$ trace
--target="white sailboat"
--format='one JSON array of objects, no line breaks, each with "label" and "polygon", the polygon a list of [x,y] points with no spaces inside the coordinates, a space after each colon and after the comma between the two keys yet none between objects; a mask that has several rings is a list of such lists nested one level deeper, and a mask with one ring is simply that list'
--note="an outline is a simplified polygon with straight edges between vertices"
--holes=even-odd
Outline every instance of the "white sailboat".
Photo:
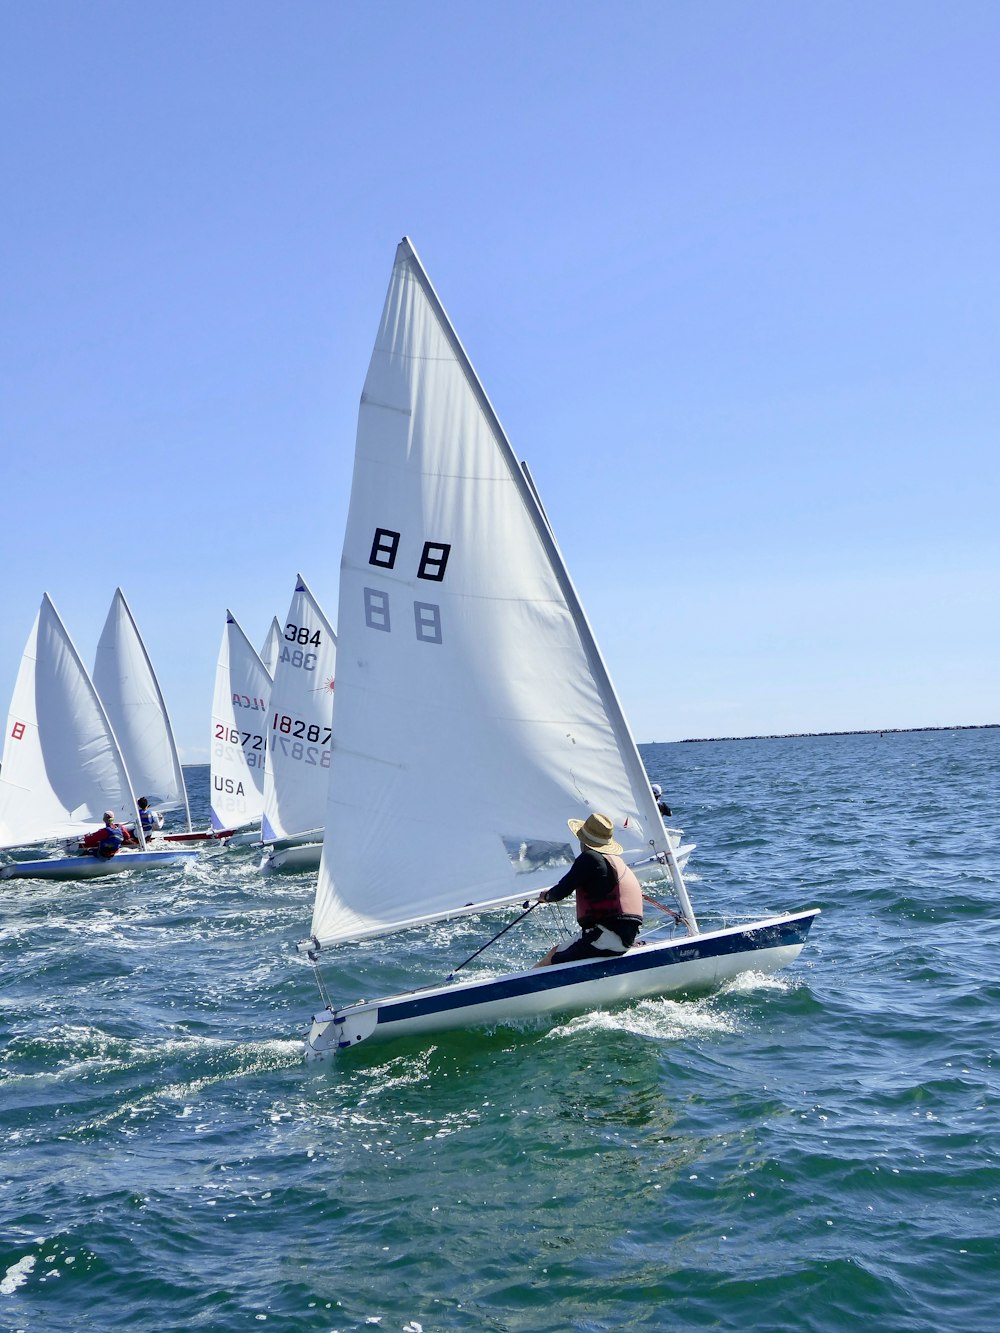
[{"label": "white sailboat", "polygon": [[104,706],[48,594],[44,595],[22,658],[7,721],[0,775],[0,849],[22,848],[79,837],[102,825],[104,810],[112,810],[120,821],[135,823],[141,850],[123,849],[108,860],[86,855],[54,856],[31,860],[12,860],[0,867],[0,878],[83,878],[187,860],[197,853],[182,850],[150,851],[144,845],[135,797],[121,751]]},{"label": "white sailboat", "polygon": [[117,588],[96,650],[93,680],[122,751],[131,782],[138,797],[145,796],[151,808],[160,812],[183,811],[184,831],[155,836],[176,841],[203,840],[211,835],[208,831],[193,833],[183,772],[168,711],[152,663],[122,590]]},{"label": "white sailboat", "polygon": [[220,647],[212,709],[212,744],[210,765],[211,807],[211,825],[217,834],[260,824],[263,807],[268,707],[272,685],[271,677],[261,659],[228,609]]},{"label": "white sailboat", "polygon": [[313,1018],[306,1055],[317,1058],[366,1040],[497,1022],[709,985],[745,970],[773,971],[797,957],[816,911],[764,918],[749,926],[701,930],[647,777],[607,670],[540,504],[408,239],[399,248],[360,405],[353,484],[341,567],[337,696],[324,847],[307,950],[318,969],[327,950],[339,943],[524,899],[559,880],[576,852],[566,821],[598,811],[609,815],[630,863],[670,879],[687,932],[675,939],[651,937],[622,956],[567,963],[327,1008]]},{"label": "white sailboat", "polygon": [[277,617],[274,617],[260,653],[260,657],[269,676],[273,679],[282,645],[282,629]]},{"label": "white sailboat", "polygon": [[317,869],[320,861],[331,754],[331,722],[334,692],[337,640],[332,626],[300,574],[297,581],[285,624],[271,688],[262,821],[262,841],[271,845],[260,863],[265,870]]}]

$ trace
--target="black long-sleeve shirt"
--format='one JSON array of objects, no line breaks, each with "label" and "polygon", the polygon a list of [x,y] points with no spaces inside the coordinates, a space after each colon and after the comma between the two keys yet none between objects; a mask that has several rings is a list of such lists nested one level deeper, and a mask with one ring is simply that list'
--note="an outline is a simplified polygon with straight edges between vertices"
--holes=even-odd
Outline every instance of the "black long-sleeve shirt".
[{"label": "black long-sleeve shirt", "polygon": [[595,909],[594,905],[605,903],[618,892],[618,878],[615,867],[604,854],[585,848],[576,858],[567,873],[545,895],[547,901],[562,901],[575,891],[577,898],[577,918],[581,925],[596,925],[604,921],[625,920],[642,922],[642,913],[632,914]]}]

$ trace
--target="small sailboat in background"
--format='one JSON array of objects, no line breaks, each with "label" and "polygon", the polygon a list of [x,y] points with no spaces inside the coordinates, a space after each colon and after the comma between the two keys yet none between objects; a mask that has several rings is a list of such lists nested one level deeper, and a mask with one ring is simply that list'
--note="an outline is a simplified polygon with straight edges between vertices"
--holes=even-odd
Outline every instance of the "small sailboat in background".
[{"label": "small sailboat in background", "polygon": [[280,622],[274,617],[259,656],[269,676],[273,679],[282,644],[282,632]]},{"label": "small sailboat in background", "polygon": [[191,832],[190,814],[182,769],[169,716],[153,666],[121,587],[115,592],[96,650],[92,678],[122,751],[134,790],[160,812],[182,809],[186,831]]},{"label": "small sailboat in background", "polygon": [[256,826],[259,832],[263,803],[268,708],[273,680],[232,612],[228,611],[219,651],[211,718],[210,803],[212,828],[219,835]]},{"label": "small sailboat in background", "polygon": [[0,867],[0,878],[30,877],[76,879],[189,860],[198,853],[184,850],[152,851],[146,848],[134,792],[115,733],[97,691],[50,598],[44,595],[23,655],[7,720],[0,776],[0,848],[13,849],[78,838],[102,824],[105,810],[111,810],[121,822],[134,823],[141,850],[123,849],[111,858],[77,855],[10,861]]},{"label": "small sailboat in background", "polygon": [[815,909],[707,931],[699,927],[677,859],[612,682],[541,505],[412,246],[405,238],[399,248],[361,400],[352,491],[341,566],[339,610],[340,658],[325,836],[309,941],[302,945],[318,970],[330,947],[527,899],[559,880],[574,856],[567,820],[597,811],[609,815],[632,868],[673,888],[684,933],[667,939],[652,933],[627,953],[430,987],[339,1007],[331,1003],[312,1020],[305,1053],[315,1059],[366,1040],[508,1021],[716,984],[744,970],[774,971],[792,961],[802,949]]},{"label": "small sailboat in background", "polygon": [[149,823],[145,830],[147,839],[155,842],[197,843],[218,840],[212,829],[193,830],[183,771],[169,715],[151,660],[121,587],[116,591],[97,647],[92,677],[121,748],[134,792],[158,815],[175,810],[183,812],[184,831],[166,830]]},{"label": "small sailboat in background", "polygon": [[300,574],[296,583],[284,628],[271,688],[262,821],[262,841],[270,845],[260,864],[265,870],[293,870],[316,869],[320,862],[331,755],[331,728],[337,651],[335,631]]}]

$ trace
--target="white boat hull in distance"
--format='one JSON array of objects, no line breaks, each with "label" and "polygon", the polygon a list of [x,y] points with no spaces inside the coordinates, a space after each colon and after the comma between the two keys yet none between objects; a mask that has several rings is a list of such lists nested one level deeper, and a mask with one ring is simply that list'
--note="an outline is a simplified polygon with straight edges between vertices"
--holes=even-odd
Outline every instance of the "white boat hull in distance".
[{"label": "white boat hull in distance", "polygon": [[510,1023],[558,1012],[588,1010],[669,993],[708,990],[745,971],[769,973],[785,968],[799,955],[818,908],[804,912],[773,917],[746,925],[660,942],[644,942],[623,955],[541,967],[481,981],[459,982],[323,1011],[314,1017],[306,1042],[306,1059],[323,1059],[363,1042],[430,1034],[454,1029]]},{"label": "white boat hull in distance", "polygon": [[102,858],[84,855],[12,862],[0,867],[0,879],[26,878],[39,879],[79,880],[142,869],[181,864],[197,859],[199,852],[191,850],[171,850],[167,851],[123,851],[110,858]]},{"label": "white boat hull in distance", "polygon": [[235,830],[231,829],[221,829],[217,831],[212,828],[198,831],[167,833],[155,834],[152,839],[147,839],[155,844],[161,841],[165,843],[193,844],[223,842],[227,840],[234,834]]},{"label": "white boat hull in distance", "polygon": [[263,846],[260,827],[252,830],[236,830],[224,840],[227,848],[241,847],[251,847],[259,849]]},{"label": "white boat hull in distance", "polygon": [[696,847],[695,843],[684,844],[680,843],[675,843],[673,847],[675,859],[679,870],[683,873],[685,870],[690,856]]},{"label": "white boat hull in distance", "polygon": [[265,854],[260,863],[260,870],[268,872],[282,872],[315,871],[319,869],[322,853],[322,843],[307,843],[271,847]]}]

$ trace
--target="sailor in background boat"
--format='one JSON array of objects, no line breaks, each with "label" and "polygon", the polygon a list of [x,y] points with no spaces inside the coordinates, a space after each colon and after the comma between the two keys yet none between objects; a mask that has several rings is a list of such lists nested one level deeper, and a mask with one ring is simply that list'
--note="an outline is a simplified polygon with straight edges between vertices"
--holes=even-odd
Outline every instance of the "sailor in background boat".
[{"label": "sailor in background boat", "polygon": [[641,887],[634,873],[620,857],[623,847],[613,838],[614,824],[607,815],[594,812],[586,820],[569,819],[569,827],[581,842],[582,849],[565,876],[554,886],[539,895],[539,902],[557,902],[575,892],[577,920],[582,930],[581,937],[562,948],[555,947],[535,966],[543,966],[594,957],[620,956],[634,944],[642,922],[643,902]]},{"label": "sailor in background boat", "polygon": [[672,817],[672,811],[666,802],[662,797],[662,787],[656,783],[651,783],[651,789],[653,794],[656,799],[657,806],[662,817]]},{"label": "sailor in background boat", "polygon": [[158,811],[150,809],[148,799],[144,796],[138,799],[137,804],[143,833],[147,838],[152,834],[162,829],[164,821],[162,816]]},{"label": "sailor in background boat", "polygon": [[104,814],[104,826],[83,838],[81,848],[85,853],[104,859],[111,859],[123,844],[134,844],[136,840],[133,834],[115,821],[113,812],[107,810]]}]

